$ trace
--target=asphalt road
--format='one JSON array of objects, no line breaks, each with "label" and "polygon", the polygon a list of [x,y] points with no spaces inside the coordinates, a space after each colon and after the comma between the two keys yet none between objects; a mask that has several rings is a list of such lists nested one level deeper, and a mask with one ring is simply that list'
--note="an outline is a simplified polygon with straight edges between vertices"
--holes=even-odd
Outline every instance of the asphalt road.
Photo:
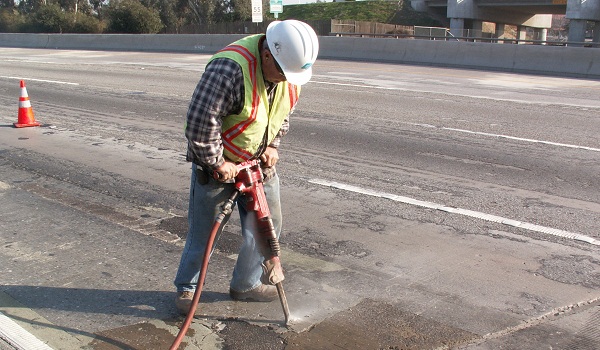
[{"label": "asphalt road", "polygon": [[[228,283],[238,245],[239,220],[233,216],[213,255],[198,317],[185,341],[185,349],[596,349],[600,347],[600,136],[600,81],[417,66],[322,60],[315,67],[314,78],[305,88],[280,152],[284,229],[281,240],[292,324],[284,328],[279,303],[241,303],[228,300]],[[2,48],[0,59],[0,312],[19,325],[21,330],[55,349],[168,349],[182,321],[174,309],[172,284],[185,234],[190,167],[185,161],[184,119],[189,99],[209,56],[184,54],[65,51]],[[20,79],[24,79],[40,127],[16,129]]]}]

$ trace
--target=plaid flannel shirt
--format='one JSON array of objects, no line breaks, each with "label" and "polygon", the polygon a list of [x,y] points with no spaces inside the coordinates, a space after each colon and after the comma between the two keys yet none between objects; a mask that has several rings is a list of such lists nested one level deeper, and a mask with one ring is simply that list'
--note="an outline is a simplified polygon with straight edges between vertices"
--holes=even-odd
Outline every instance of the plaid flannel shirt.
[{"label": "plaid flannel shirt", "polygon": [[[244,103],[244,81],[242,69],[235,61],[225,58],[220,58],[212,61],[206,66],[205,71],[196,87],[191,100],[187,114],[187,120],[185,135],[188,140],[188,146],[186,160],[193,162],[208,170],[213,170],[224,164],[223,149],[221,137],[223,119],[230,115],[240,113]],[[281,139],[289,130],[289,114],[274,140],[268,146],[276,148],[280,145]],[[272,103],[276,85],[265,82],[269,89],[269,103]],[[275,173],[275,167],[262,169],[266,178],[271,178]],[[265,146],[263,144],[260,153],[264,151]],[[257,153],[256,158],[261,155]]]}]

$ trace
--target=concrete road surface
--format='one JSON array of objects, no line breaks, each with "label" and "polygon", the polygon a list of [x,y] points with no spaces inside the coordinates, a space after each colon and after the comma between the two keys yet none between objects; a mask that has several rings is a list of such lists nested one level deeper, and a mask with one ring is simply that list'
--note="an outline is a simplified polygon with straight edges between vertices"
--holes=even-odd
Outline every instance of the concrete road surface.
[{"label": "concrete road surface", "polygon": [[[221,236],[211,262],[198,313],[181,349],[597,349],[600,344],[600,252],[598,222],[600,210],[600,122],[599,81],[435,68],[350,62],[322,61],[304,92],[281,151],[280,172],[285,223],[281,243],[292,322],[285,328],[280,304],[233,302],[228,295],[228,284],[239,244],[239,219],[234,215]],[[9,49],[0,52],[0,260],[0,312],[29,336],[24,342],[37,340],[53,349],[168,349],[184,319],[175,311],[173,279],[187,231],[186,216],[190,166],[184,159],[183,121],[189,98],[208,57],[186,55]],[[40,127],[15,129],[19,79],[25,78]],[[0,334],[13,323],[0,318]],[[0,344],[18,343],[8,335]]]}]

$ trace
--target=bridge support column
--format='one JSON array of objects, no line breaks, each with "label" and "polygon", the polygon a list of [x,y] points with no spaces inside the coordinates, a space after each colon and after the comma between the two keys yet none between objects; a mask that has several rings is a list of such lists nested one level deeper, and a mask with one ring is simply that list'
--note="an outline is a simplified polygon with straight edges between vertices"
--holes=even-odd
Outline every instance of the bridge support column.
[{"label": "bridge support column", "polygon": [[[505,31],[505,24],[503,23],[496,23],[495,30],[495,35],[497,39],[504,39]],[[499,43],[505,43],[505,41],[503,40],[498,40]]]},{"label": "bridge support column", "polygon": [[[568,38],[568,42],[584,42],[585,38],[587,21],[600,22],[600,1],[584,0],[567,0],[567,9],[565,17],[570,20]],[[583,44],[574,44],[570,46],[580,46]],[[598,28],[597,24],[595,28]]]},{"label": "bridge support column", "polygon": [[457,37],[461,37],[465,35],[463,34],[464,30],[464,18],[451,18],[450,21],[450,32],[453,36]]},{"label": "bridge support column", "polygon": [[528,27],[522,26],[517,26],[517,36],[518,44],[524,44],[526,43],[521,41],[523,40],[526,40],[527,28]]},{"label": "bridge support column", "polygon": [[[571,42],[585,42],[585,34],[586,30],[587,22],[586,20],[578,19],[571,19],[569,24],[568,41]],[[581,46],[581,44],[570,44],[570,46]]]},{"label": "bridge support column", "polygon": [[542,45],[543,45],[547,44],[545,42],[547,39],[547,29],[545,28],[535,28],[534,31],[535,33],[534,40],[538,40],[543,42]]},{"label": "bridge support column", "polygon": [[473,20],[472,23],[472,32],[470,36],[474,38],[482,38],[483,36],[483,21],[479,20]]}]

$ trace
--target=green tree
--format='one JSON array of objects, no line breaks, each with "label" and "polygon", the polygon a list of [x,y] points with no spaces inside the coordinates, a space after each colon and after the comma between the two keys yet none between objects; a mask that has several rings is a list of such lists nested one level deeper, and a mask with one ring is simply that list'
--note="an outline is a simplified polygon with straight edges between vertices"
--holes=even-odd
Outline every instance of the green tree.
[{"label": "green tree", "polygon": [[35,32],[50,33],[62,33],[70,25],[67,17],[59,5],[55,3],[39,7],[39,9],[32,13],[31,20],[31,25],[30,29]]},{"label": "green tree", "polygon": [[100,19],[102,15],[101,12],[101,11],[103,7],[107,2],[108,4],[108,0],[88,0],[89,3],[92,8],[93,12],[95,12],[98,16]]},{"label": "green tree", "polygon": [[74,33],[102,33],[105,26],[103,22],[98,19],[95,15],[83,13],[68,13],[66,15],[69,20],[70,25],[65,30],[65,32]]},{"label": "green tree", "polygon": [[158,11],[161,21],[167,29],[171,29],[172,30],[176,28],[178,23],[176,12],[175,13],[176,0],[141,0],[141,3],[145,6],[149,8],[155,9]]},{"label": "green tree", "polygon": [[24,21],[24,17],[18,14],[14,9],[8,8],[0,8],[0,32],[10,33],[15,32],[19,32],[22,26]]},{"label": "green tree", "polygon": [[193,15],[193,23],[202,24],[209,24],[214,22],[213,19],[214,11],[216,7],[216,3],[215,0],[188,0],[188,5]]},{"label": "green tree", "polygon": [[53,1],[57,1],[65,12],[73,12],[91,14],[92,12],[92,5],[86,0],[51,0]]},{"label": "green tree", "polygon": [[251,4],[251,0],[231,0],[231,5],[233,13],[235,13],[235,16],[233,20],[246,21],[251,20],[252,12]]},{"label": "green tree", "polygon": [[18,5],[19,12],[23,14],[27,14],[32,13],[40,9],[44,4],[44,0],[21,0]]},{"label": "green tree", "polygon": [[108,23],[107,31],[113,33],[126,33],[149,34],[154,34],[160,32],[164,26],[156,9],[149,9],[136,0],[123,0],[121,1],[111,1],[107,9],[107,15]]},{"label": "green tree", "polygon": [[11,9],[15,8],[15,1],[13,0],[0,0],[0,8],[5,9],[3,8]]},{"label": "green tree", "polygon": [[213,3],[215,4],[213,15],[213,23],[226,22],[230,22],[235,20],[235,13],[231,5],[231,0],[217,0]]}]

